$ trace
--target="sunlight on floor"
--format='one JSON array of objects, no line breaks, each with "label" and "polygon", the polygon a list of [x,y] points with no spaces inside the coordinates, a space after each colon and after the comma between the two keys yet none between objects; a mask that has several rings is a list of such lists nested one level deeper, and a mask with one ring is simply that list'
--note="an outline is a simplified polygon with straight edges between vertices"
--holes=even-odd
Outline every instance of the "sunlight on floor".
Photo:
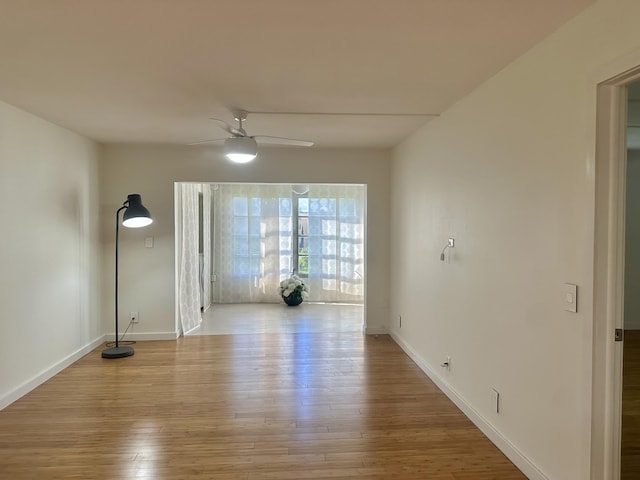
[{"label": "sunlight on floor", "polygon": [[304,303],[296,307],[289,307],[284,304],[213,304],[203,315],[203,321],[201,325],[188,334],[191,335],[214,335],[264,333],[310,333],[333,332],[362,332],[364,321],[364,307],[360,305],[324,304]]}]

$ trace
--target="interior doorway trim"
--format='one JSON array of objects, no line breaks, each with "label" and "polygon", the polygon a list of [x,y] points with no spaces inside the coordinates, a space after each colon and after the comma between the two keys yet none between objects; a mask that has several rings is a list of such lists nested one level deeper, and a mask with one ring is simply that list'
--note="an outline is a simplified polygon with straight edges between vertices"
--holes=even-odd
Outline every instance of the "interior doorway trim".
[{"label": "interior doorway trim", "polygon": [[[174,313],[176,331],[180,337],[189,333],[182,330],[180,315],[180,295],[179,291],[181,266],[180,261],[183,223],[181,191],[181,186],[186,184],[209,185],[217,186],[224,185],[263,185],[267,186],[274,185],[291,187],[291,193],[297,193],[295,188],[303,185],[299,182],[294,183],[280,182],[240,182],[222,181],[218,182],[206,181],[176,181],[174,185],[174,214],[175,234],[174,263],[175,267],[174,278],[174,288],[175,308]],[[363,211],[362,216],[364,234],[363,241],[363,273],[356,272],[363,278],[363,308],[362,333],[375,335],[388,333],[386,326],[370,326],[368,320],[369,305],[372,300],[368,293],[369,278],[368,259],[368,236],[369,232],[368,205],[368,183],[334,182],[305,182],[303,186],[324,186],[328,187],[335,186],[361,187],[363,199],[362,207]],[[213,248],[215,248],[215,238],[212,238]],[[211,213],[213,222],[214,210],[212,209]]]},{"label": "interior doorway trim", "polygon": [[622,409],[622,342],[614,341],[615,329],[623,328],[624,282],[625,194],[626,172],[626,142],[627,86],[640,78],[640,66],[598,84],[597,92],[595,186],[594,284],[593,361],[591,445],[591,480],[620,480]]}]

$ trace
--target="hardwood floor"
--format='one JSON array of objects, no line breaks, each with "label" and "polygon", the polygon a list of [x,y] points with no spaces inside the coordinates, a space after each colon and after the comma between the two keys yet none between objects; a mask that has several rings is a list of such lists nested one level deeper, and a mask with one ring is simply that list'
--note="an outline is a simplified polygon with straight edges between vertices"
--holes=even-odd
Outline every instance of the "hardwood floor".
[{"label": "hardwood floor", "polygon": [[193,336],[171,341],[137,343],[135,356],[116,360],[102,359],[98,348],[0,413],[0,479],[126,479],[297,480],[301,479],[452,480],[522,479],[526,478],[437,388],[388,336],[364,336],[359,333],[303,333],[207,336]]},{"label": "hardwood floor", "polygon": [[622,430],[621,461],[621,480],[632,480],[640,478],[640,330],[625,330],[624,335],[623,378]]}]

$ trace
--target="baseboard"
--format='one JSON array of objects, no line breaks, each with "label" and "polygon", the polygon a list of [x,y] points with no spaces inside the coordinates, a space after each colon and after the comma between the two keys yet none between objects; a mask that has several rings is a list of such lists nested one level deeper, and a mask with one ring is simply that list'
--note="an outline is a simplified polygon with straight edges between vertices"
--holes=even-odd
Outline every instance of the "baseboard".
[{"label": "baseboard", "polygon": [[[135,333],[128,332],[122,340],[123,341],[143,341],[166,340],[175,340],[179,337],[179,333],[175,332],[143,332]],[[113,333],[107,334],[103,337],[103,341],[106,342],[113,341],[114,337]]]},{"label": "baseboard", "polygon": [[365,334],[368,335],[384,335],[389,333],[389,331],[387,327],[383,326],[371,326],[367,325],[365,329]]},{"label": "baseboard", "polygon": [[74,352],[55,364],[45,370],[9,393],[0,399],[0,410],[5,408],[40,385],[48,380],[82,357],[102,344],[104,340],[103,335],[90,343]]},{"label": "baseboard", "polygon": [[509,459],[531,480],[549,480],[549,478],[522,452],[506,438],[485,418],[476,411],[467,401],[445,382],[411,346],[394,331],[389,332],[393,339],[438,387]]}]

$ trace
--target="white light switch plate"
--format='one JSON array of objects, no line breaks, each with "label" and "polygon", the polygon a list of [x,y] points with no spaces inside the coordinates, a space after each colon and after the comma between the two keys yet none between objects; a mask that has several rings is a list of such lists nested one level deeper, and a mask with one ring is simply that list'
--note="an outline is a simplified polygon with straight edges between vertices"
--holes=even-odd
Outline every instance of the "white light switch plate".
[{"label": "white light switch plate", "polygon": [[565,311],[576,313],[577,311],[577,285],[573,284],[566,283],[564,284],[563,295],[564,303],[565,307]]}]

